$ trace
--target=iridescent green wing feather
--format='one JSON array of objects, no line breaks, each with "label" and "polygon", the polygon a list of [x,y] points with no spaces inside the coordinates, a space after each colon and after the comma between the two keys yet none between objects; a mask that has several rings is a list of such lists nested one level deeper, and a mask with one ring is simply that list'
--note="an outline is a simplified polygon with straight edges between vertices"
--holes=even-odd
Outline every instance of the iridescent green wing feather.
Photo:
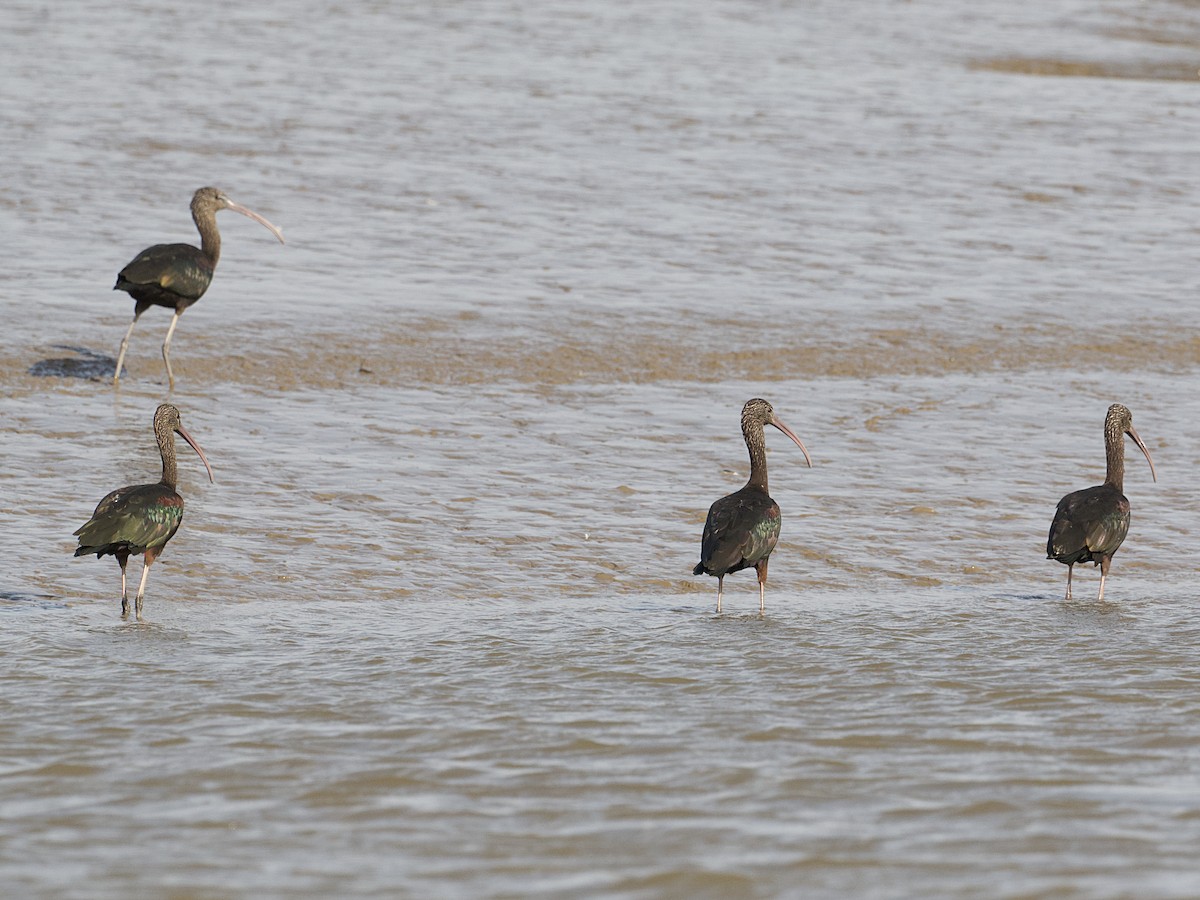
[{"label": "iridescent green wing feather", "polygon": [[770,555],[778,540],[781,522],[779,506],[762,491],[746,488],[717,501],[710,509],[702,541],[701,563],[704,569],[713,573],[733,572],[755,564]]},{"label": "iridescent green wing feather", "polygon": [[183,501],[177,492],[163,484],[129,486],[113,492],[100,501],[91,519],[75,533],[79,538],[79,545],[76,555],[94,552],[99,555],[123,548],[134,555],[149,548],[160,548],[166,544],[178,529],[182,519]]}]

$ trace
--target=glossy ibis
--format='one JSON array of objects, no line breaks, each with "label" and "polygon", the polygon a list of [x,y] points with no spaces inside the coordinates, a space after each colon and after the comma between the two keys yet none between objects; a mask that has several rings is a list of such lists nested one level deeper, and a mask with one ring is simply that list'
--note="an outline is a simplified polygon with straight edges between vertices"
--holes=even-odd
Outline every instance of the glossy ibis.
[{"label": "glossy ibis", "polygon": [[98,558],[106,554],[115,556],[121,568],[122,586],[122,617],[129,615],[126,582],[126,564],[130,555],[144,554],[144,564],[135,603],[136,616],[140,621],[149,568],[178,529],[182,520],[184,501],[176,490],[177,472],[174,433],[178,433],[196,451],[206,468],[211,482],[213,478],[211,468],[202,450],[182,425],[178,408],[169,404],[161,404],[154,415],[153,426],[162,461],[162,477],[158,483],[127,486],[111,492],[99,502],[90,520],[74,533],[80,540],[75,556],[95,553]]},{"label": "glossy ibis", "polygon": [[757,570],[761,615],[765,610],[765,584],[767,579],[768,559],[779,538],[781,522],[779,505],[769,497],[765,444],[765,425],[769,424],[779,429],[799,446],[810,468],[812,464],[807,451],[800,439],[780,421],[769,402],[756,398],[748,401],[742,410],[741,426],[750,459],[750,477],[745,487],[716,501],[710,508],[703,533],[701,559],[694,569],[694,575],[705,574],[718,577],[718,615],[722,609],[724,575],[752,566]]},{"label": "glossy ibis", "polygon": [[240,213],[264,225],[283,243],[282,231],[259,214],[230,200],[223,192],[213,187],[203,187],[195,192],[191,202],[191,214],[201,238],[201,248],[183,243],[154,245],[144,250],[118,274],[114,290],[124,290],[136,300],[134,317],[121,343],[113,384],[118,383],[129,340],[139,317],[151,306],[173,308],[174,314],[161,348],[170,386],[173,390],[173,374],[169,358],[170,341],[179,319],[185,310],[201,298],[209,286],[220,256],[221,240],[216,224],[216,213],[224,208]]},{"label": "glossy ibis", "polygon": [[1091,561],[1102,568],[1098,600],[1102,600],[1112,557],[1125,539],[1130,523],[1130,505],[1123,493],[1124,461],[1124,434],[1130,436],[1149,462],[1152,478],[1157,481],[1153,462],[1146,446],[1132,425],[1132,415],[1128,407],[1114,403],[1107,411],[1104,428],[1107,465],[1107,474],[1103,484],[1070,493],[1061,499],[1049,532],[1046,557],[1068,565],[1066,600],[1072,600],[1072,575],[1074,563]]}]

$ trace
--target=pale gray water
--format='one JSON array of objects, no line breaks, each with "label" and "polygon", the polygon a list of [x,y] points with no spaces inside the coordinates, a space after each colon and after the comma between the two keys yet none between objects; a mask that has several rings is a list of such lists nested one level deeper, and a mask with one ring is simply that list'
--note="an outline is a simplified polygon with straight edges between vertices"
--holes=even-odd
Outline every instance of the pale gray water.
[{"label": "pale gray water", "polygon": [[[1138,4],[775,3],[304,5],[9,7],[0,30],[0,152],[4,156],[0,520],[7,551],[0,581],[0,885],[18,897],[446,896],[1189,897],[1200,895],[1200,680],[1194,560],[1200,436],[1195,137],[1200,9],[1164,0]],[[170,316],[154,309],[138,325],[119,392],[105,378],[133,304],[110,289],[116,271],[147,243],[194,239],[186,202],[209,182],[283,226],[287,247],[237,215],[220,216],[225,251],[211,290],[183,319],[173,343],[177,403],[216,471],[215,485],[181,442],[185,524],[152,571],[143,626],[120,621],[116,563],[72,558],[72,534],[108,489],[157,475],[149,418],[167,394],[158,348]],[[769,433],[771,487],[785,518],[761,620],[752,573],[727,579],[727,615],[714,617],[715,579],[691,577],[707,505],[746,478],[737,411],[752,395],[766,396],[813,453],[813,470],[781,435]],[[1104,409],[1127,403],[1159,469],[1157,485],[1135,450],[1125,480],[1135,517],[1101,605],[1093,569],[1077,570],[1077,601],[1062,602],[1066,568],[1042,558],[1057,498],[1102,479]]]}]

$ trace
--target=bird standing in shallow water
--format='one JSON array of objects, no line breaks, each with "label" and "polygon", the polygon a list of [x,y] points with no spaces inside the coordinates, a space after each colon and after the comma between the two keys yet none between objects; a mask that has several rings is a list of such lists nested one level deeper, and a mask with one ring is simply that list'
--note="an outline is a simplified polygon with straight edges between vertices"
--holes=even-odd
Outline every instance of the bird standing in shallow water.
[{"label": "bird standing in shallow water", "polygon": [[704,574],[718,577],[718,595],[717,614],[721,613],[724,575],[753,566],[757,571],[760,599],[760,614],[765,613],[765,584],[767,579],[768,559],[779,538],[781,522],[779,505],[769,497],[765,445],[765,425],[769,424],[779,429],[799,446],[809,467],[813,465],[807,451],[800,439],[778,419],[769,401],[757,398],[748,401],[742,410],[741,425],[750,458],[751,469],[747,486],[712,503],[704,529],[700,561],[693,570],[695,575]]},{"label": "bird standing in shallow water", "polygon": [[1113,556],[1127,535],[1130,522],[1130,505],[1123,493],[1124,459],[1124,435],[1131,437],[1147,459],[1154,481],[1156,477],[1153,462],[1146,446],[1132,425],[1132,414],[1128,408],[1120,404],[1112,404],[1107,412],[1104,429],[1107,465],[1106,478],[1104,484],[1069,493],[1060,500],[1050,529],[1047,546],[1047,558],[1054,559],[1069,566],[1065,600],[1072,600],[1072,573],[1074,563],[1091,561],[1102,568],[1098,599],[1103,600],[1105,582]]},{"label": "bird standing in shallow water", "polygon": [[74,533],[80,540],[75,556],[95,553],[98,558],[106,554],[114,555],[121,567],[122,587],[122,617],[128,616],[126,566],[129,555],[144,554],[144,565],[135,603],[136,617],[141,620],[144,593],[150,566],[179,528],[185,503],[176,490],[177,474],[174,433],[178,433],[198,454],[213,481],[212,470],[202,450],[182,425],[178,409],[171,404],[161,404],[155,413],[153,425],[162,460],[162,478],[158,483],[127,486],[111,492],[99,502],[90,520]]},{"label": "bird standing in shallow water", "polygon": [[129,340],[139,317],[152,305],[173,308],[174,315],[161,348],[171,389],[174,381],[169,356],[171,338],[182,313],[201,298],[210,284],[220,256],[221,241],[215,218],[218,210],[229,209],[251,218],[268,228],[282,244],[284,240],[280,229],[259,214],[230,200],[222,191],[212,187],[205,187],[196,191],[191,202],[191,214],[201,237],[201,248],[183,243],[154,245],[143,251],[118,274],[114,290],[124,290],[136,300],[134,317],[121,343],[113,384],[118,383]]}]

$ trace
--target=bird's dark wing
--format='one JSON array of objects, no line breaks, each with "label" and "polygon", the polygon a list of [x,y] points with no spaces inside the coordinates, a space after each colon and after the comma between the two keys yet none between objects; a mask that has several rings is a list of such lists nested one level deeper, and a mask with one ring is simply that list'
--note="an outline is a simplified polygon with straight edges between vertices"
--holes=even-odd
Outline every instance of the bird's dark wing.
[{"label": "bird's dark wing", "polygon": [[210,261],[198,247],[181,243],[155,245],[143,251],[121,270],[114,289],[120,289],[132,293],[140,288],[160,289],[182,297],[198,299],[205,291],[211,282],[214,269]]},{"label": "bird's dark wing", "polygon": [[80,544],[74,555],[111,553],[117,549],[126,549],[131,553],[141,553],[148,547],[163,547],[179,528],[183,511],[183,500],[175,491],[163,484],[129,486],[114,491],[100,501],[91,519],[75,532]]},{"label": "bird's dark wing", "polygon": [[[120,507],[126,497],[132,492],[148,486],[144,485],[134,485],[116,489],[111,492],[99,501],[92,515],[92,521],[96,520],[106,515],[111,511]],[[86,525],[77,530],[74,534],[78,535],[82,532]]]},{"label": "bird's dark wing", "polygon": [[754,564],[769,556],[778,541],[781,521],[779,506],[763,492],[744,489],[715,502],[710,509],[703,535],[700,567],[711,575],[733,572]]},{"label": "bird's dark wing", "polygon": [[1130,521],[1130,507],[1126,498],[1112,485],[1106,484],[1067,494],[1059,503],[1048,537],[1047,556],[1068,563],[1091,560],[1095,557],[1114,554],[1127,535]]}]

